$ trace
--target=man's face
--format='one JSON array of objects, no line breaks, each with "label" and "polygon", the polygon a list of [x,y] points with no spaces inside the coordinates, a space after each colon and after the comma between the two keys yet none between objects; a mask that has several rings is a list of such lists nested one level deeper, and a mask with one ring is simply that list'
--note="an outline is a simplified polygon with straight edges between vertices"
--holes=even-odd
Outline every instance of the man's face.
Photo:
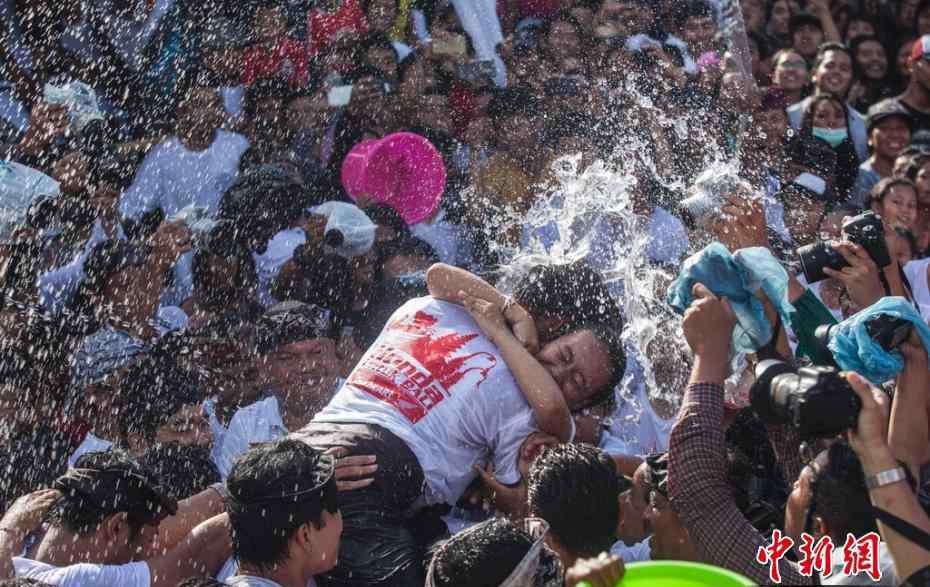
[{"label": "man's face", "polygon": [[870,134],[869,141],[877,155],[883,158],[892,160],[910,143],[910,128],[906,122],[899,116],[892,116],[877,124],[872,130]]},{"label": "man's face", "polygon": [[813,74],[813,82],[820,92],[833,94],[840,97],[846,96],[853,79],[853,70],[851,58],[846,52],[835,50],[826,52],[823,59]]},{"label": "man's face", "polygon": [[581,48],[581,40],[576,30],[572,24],[566,21],[556,21],[552,26],[547,39],[548,45],[553,54],[560,55],[579,55]]},{"label": "man's face", "polygon": [[325,573],[337,565],[339,548],[343,529],[343,522],[341,512],[333,514],[325,510],[322,513],[322,527],[318,529],[311,522],[307,525],[312,537],[310,543],[313,549],[308,553],[309,559],[307,566],[314,575]]},{"label": "man's face", "polygon": [[805,531],[805,525],[807,513],[812,498],[811,481],[814,474],[812,467],[807,465],[802,471],[792,488],[785,506],[785,533],[799,543],[801,538],[801,534]]},{"label": "man's face", "polygon": [[683,38],[688,44],[695,56],[711,50],[713,40],[717,30],[716,24],[712,18],[703,16],[689,17],[685,22],[682,31]]},{"label": "man's face", "polygon": [[650,522],[653,533],[651,543],[651,560],[695,560],[694,549],[687,531],[682,525],[678,514],[673,510],[667,497],[653,489],[650,493],[649,505],[645,513],[646,519]]},{"label": "man's face", "polygon": [[774,65],[773,82],[779,87],[788,92],[797,91],[804,87],[808,80],[808,67],[806,62],[802,56],[794,52],[787,52],[782,54]]},{"label": "man's face", "polygon": [[181,105],[179,109],[180,113],[178,123],[180,129],[190,128],[197,134],[207,134],[215,132],[222,124],[224,116],[224,110],[219,94],[211,88],[197,88]]},{"label": "man's face", "polygon": [[824,35],[820,28],[811,24],[803,24],[796,29],[793,34],[793,48],[806,58],[811,58],[817,53],[817,49],[823,41]]},{"label": "man's face", "polygon": [[285,345],[267,355],[265,369],[269,384],[282,391],[296,390],[308,392],[313,397],[308,399],[318,400],[332,391],[339,373],[339,363],[336,353],[336,346],[334,340],[327,338],[315,338],[295,342]]},{"label": "man's face", "polygon": [[311,96],[296,98],[288,104],[287,110],[286,123],[291,132],[306,130],[321,135],[325,132],[328,115],[328,107],[327,96],[325,92],[320,91]]},{"label": "man's face", "polygon": [[760,137],[762,144],[774,148],[781,147],[785,139],[789,125],[788,117],[785,111],[781,109],[773,109],[757,113],[753,119],[761,133]]},{"label": "man's face", "polygon": [[552,376],[559,386],[570,409],[574,410],[583,406],[609,383],[614,366],[605,347],[590,330],[581,330],[558,338],[544,346],[536,357]]},{"label": "man's face", "polygon": [[197,446],[209,449],[212,445],[213,441],[209,423],[201,405],[197,404],[184,405],[162,426],[156,430],[155,439],[157,443],[167,443],[176,442],[182,445],[188,445]]}]

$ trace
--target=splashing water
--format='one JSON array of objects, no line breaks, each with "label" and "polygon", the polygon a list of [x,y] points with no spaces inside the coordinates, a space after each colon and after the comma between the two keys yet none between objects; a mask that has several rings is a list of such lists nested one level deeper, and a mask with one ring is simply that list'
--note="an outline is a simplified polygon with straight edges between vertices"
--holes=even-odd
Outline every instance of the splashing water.
[{"label": "splashing water", "polygon": [[[638,176],[660,185],[670,194],[673,201],[661,203],[670,208],[686,196],[689,185],[685,177],[669,172],[657,158],[653,144],[635,132],[627,132],[611,156],[582,168],[582,155],[578,153],[555,160],[552,167],[557,181],[554,188],[540,194],[531,211],[519,219],[514,218],[494,230],[520,228],[524,236],[519,247],[493,246],[501,261],[499,288],[511,292],[514,284],[532,265],[571,263],[584,260],[601,272],[625,319],[623,338],[626,349],[632,350],[641,365],[648,399],[667,402],[677,411],[687,378],[660,373],[663,384],[658,383],[653,358],[670,354],[669,344],[685,343],[680,320],[665,303],[665,290],[675,276],[670,270],[650,261],[650,246],[655,239],[670,238],[664,234],[650,235],[650,218],[636,212],[636,205],[644,188]],[[670,129],[678,141],[703,137],[704,151],[703,176],[731,174],[736,164],[702,126],[700,111],[671,119],[649,99],[628,84],[637,105],[662,128]],[[616,129],[633,129],[637,121],[626,110],[614,113],[602,123]],[[625,385],[619,392],[620,400],[635,404],[636,422],[644,409]],[[647,351],[660,329],[670,334]],[[556,239],[546,242],[534,235],[545,230]],[[606,233],[610,235],[606,243],[597,240]]]}]

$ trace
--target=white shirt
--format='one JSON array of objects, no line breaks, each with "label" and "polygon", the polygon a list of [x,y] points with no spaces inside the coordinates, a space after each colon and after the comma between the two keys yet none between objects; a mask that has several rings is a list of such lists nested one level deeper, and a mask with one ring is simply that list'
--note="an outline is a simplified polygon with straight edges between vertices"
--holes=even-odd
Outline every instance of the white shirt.
[{"label": "white shirt", "polygon": [[611,425],[601,438],[600,447],[609,454],[619,454],[641,456],[668,450],[668,442],[671,429],[675,422],[675,418],[665,420],[655,413],[648,396],[644,379],[637,374],[632,376],[626,375],[622,389],[617,390],[617,408],[611,417]]},{"label": "white shirt", "polygon": [[502,483],[513,484],[521,479],[516,462],[521,444],[536,428],[532,410],[495,346],[482,335],[477,323],[459,306],[425,297],[409,301],[396,312],[332,401],[314,418],[314,422],[365,423],[384,427],[404,441],[416,456],[427,481],[426,504],[444,503],[455,504],[475,475],[472,466],[484,463],[493,455],[495,475]]},{"label": "white shirt", "polygon": [[632,546],[628,546],[622,541],[617,542],[610,548],[610,554],[618,556],[626,563],[651,561],[651,538],[646,538],[645,540]]},{"label": "white shirt", "polygon": [[223,479],[227,478],[236,460],[250,448],[252,444],[270,442],[280,439],[288,433],[281,416],[278,401],[274,395],[239,409],[232,417],[228,427],[223,434],[220,441],[216,442],[213,451],[214,460]]},{"label": "white shirt", "polygon": [[276,279],[284,264],[293,257],[295,249],[306,242],[306,232],[301,228],[291,228],[277,233],[269,242],[264,255],[253,254],[258,278],[258,299],[263,306],[270,307],[278,302],[270,293],[271,284]]},{"label": "white shirt", "polygon": [[233,183],[238,172],[239,160],[250,144],[243,136],[223,130],[218,130],[212,143],[207,149],[197,152],[187,150],[176,137],[172,137],[151,150],[143,162],[131,186],[122,196],[120,203],[120,212],[124,218],[136,219],[153,209],[161,208],[167,218],[190,205],[206,207],[211,215],[216,213],[221,197]]},{"label": "white shirt", "polygon": [[463,235],[464,231],[460,226],[449,222],[445,218],[445,213],[441,208],[432,222],[427,221],[421,222],[410,227],[411,233],[429,244],[435,251],[441,262],[461,267],[469,265],[473,260]]},{"label": "white shirt", "polygon": [[77,459],[85,454],[97,452],[107,452],[111,450],[113,446],[113,442],[102,439],[89,432],[88,432],[82,442],[74,452],[68,459],[68,467],[74,467]]},{"label": "white shirt", "polygon": [[12,557],[16,577],[35,579],[42,582],[61,587],[150,587],[151,577],[148,565],[144,562],[136,562],[123,565],[104,565],[83,563],[62,567],[58,567],[21,557]]},{"label": "white shirt", "polygon": [[892,587],[900,584],[896,576],[894,563],[890,553],[884,541],[880,541],[878,545],[878,565],[882,578],[878,581],[874,581],[865,573],[850,576],[842,573],[845,565],[843,543],[837,544],[832,553],[832,574],[826,578],[821,578],[821,585],[879,585]]},{"label": "white shirt", "polygon": [[917,303],[921,316],[925,321],[930,320],[930,284],[928,284],[928,265],[930,265],[930,258],[908,262],[903,269],[910,286],[914,300]]}]

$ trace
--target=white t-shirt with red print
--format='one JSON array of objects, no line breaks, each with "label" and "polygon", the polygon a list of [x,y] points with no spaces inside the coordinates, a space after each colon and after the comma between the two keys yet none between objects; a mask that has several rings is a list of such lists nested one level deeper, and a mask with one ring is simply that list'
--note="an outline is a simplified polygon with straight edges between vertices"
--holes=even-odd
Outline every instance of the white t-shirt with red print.
[{"label": "white t-shirt with red print", "polygon": [[314,418],[314,422],[363,423],[382,426],[400,438],[411,448],[424,472],[427,484],[426,503],[455,503],[475,476],[473,465],[493,461],[496,476],[502,483],[513,484],[520,480],[517,462],[520,445],[536,427],[532,410],[494,344],[483,335],[478,325],[462,307],[427,297],[409,301],[396,312],[332,401]]}]

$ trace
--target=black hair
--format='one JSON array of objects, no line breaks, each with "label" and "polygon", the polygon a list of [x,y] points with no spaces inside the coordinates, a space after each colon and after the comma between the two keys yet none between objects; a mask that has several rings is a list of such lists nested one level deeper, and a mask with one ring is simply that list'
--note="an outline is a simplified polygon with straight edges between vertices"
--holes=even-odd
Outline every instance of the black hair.
[{"label": "black hair", "polygon": [[769,42],[764,35],[754,31],[747,31],[747,36],[748,40],[755,43],[759,53],[760,62],[766,60],[772,55],[772,50]]},{"label": "black hair", "polygon": [[246,88],[243,101],[243,111],[246,116],[250,118],[254,116],[257,111],[259,103],[264,100],[271,99],[278,99],[282,100],[282,108],[284,102],[289,101],[294,92],[287,80],[276,77],[260,79],[250,86]]},{"label": "black hair", "polygon": [[13,578],[2,580],[0,580],[0,587],[54,587],[48,583],[42,582],[35,579],[18,577],[19,578]]},{"label": "black hair", "polygon": [[820,102],[829,101],[839,106],[843,116],[848,136],[852,136],[849,126],[849,121],[844,100],[831,93],[822,93],[811,96],[810,101],[804,113],[801,126],[801,129],[804,134],[813,137],[814,118],[816,107]]},{"label": "black hair", "polygon": [[625,372],[626,358],[621,336],[622,330],[622,323],[618,321],[612,322],[596,322],[585,324],[566,332],[566,334],[582,331],[591,331],[595,337],[603,346],[608,358],[608,367],[611,371],[608,382],[581,406],[577,407],[575,411],[608,404],[614,400],[614,390],[621,382]]},{"label": "black hair", "polygon": [[177,587],[227,587],[227,584],[220,582],[213,578],[207,577],[190,577],[178,584]]},{"label": "black hair", "polygon": [[161,353],[151,353],[129,368],[120,383],[120,392],[117,398],[117,417],[122,434],[137,434],[147,441],[154,440],[157,429],[166,424],[183,406],[198,404],[202,401],[203,396],[192,374],[180,368],[172,357],[165,356]]},{"label": "black hair", "polygon": [[675,26],[679,29],[683,27],[689,18],[713,18],[716,25],[716,16],[712,7],[704,0],[692,0],[687,2],[682,6],[675,8],[674,18]]},{"label": "black hair", "polygon": [[850,63],[855,63],[855,57],[850,48],[843,44],[838,42],[831,41],[823,43],[819,46],[810,71],[812,72],[816,70],[826,58],[826,54],[831,51],[837,51],[845,53],[850,59]]},{"label": "black hair", "polygon": [[550,532],[570,554],[580,557],[593,557],[609,549],[613,541],[619,518],[617,469],[613,460],[599,448],[583,444],[562,444],[546,450],[534,461],[529,470],[527,495],[530,514],[543,519],[550,525]]},{"label": "black hair", "polygon": [[140,457],[140,463],[157,475],[167,494],[177,500],[186,499],[201,492],[220,480],[220,474],[210,455],[210,450],[205,447],[181,444],[174,442],[156,445],[150,448]]},{"label": "black hair", "polygon": [[532,538],[522,529],[507,518],[497,517],[485,521],[445,541],[436,549],[432,559],[432,578],[436,587],[451,587],[465,585],[472,587],[497,587],[508,577],[529,551],[533,543]]},{"label": "black hair", "polygon": [[919,172],[930,160],[930,155],[923,153],[912,155],[910,160],[904,170],[903,176],[911,181],[916,183]]},{"label": "black hair", "polygon": [[411,236],[407,236],[382,244],[378,252],[380,265],[385,260],[394,256],[415,256],[424,258],[431,264],[440,262],[438,255],[429,243],[417,237]]},{"label": "black hair", "polygon": [[285,561],[288,555],[288,543],[299,528],[309,523],[318,529],[324,527],[323,510],[335,514],[339,511],[331,458],[300,441],[285,439],[277,442],[258,446],[248,451],[236,461],[227,480],[227,510],[232,528],[233,554],[238,561],[263,570],[268,570]]},{"label": "black hair", "polygon": [[822,518],[836,540],[850,533],[858,536],[878,531],[860,460],[845,439],[837,440],[827,451],[827,464],[812,476],[811,486],[811,511]]},{"label": "black hair", "polygon": [[409,228],[398,211],[387,203],[378,203],[369,206],[364,209],[365,213],[374,224],[389,227],[397,233],[399,238],[410,234]]},{"label": "black hair", "polygon": [[599,273],[584,262],[570,264],[550,265],[538,265],[532,268],[516,285],[513,293],[515,300],[537,319],[550,316],[562,319],[573,329],[583,324],[594,322],[617,321],[621,320],[621,311],[607,289]]},{"label": "black hair", "polygon": [[891,63],[888,49],[878,36],[866,34],[858,36],[851,40],[849,46],[852,59],[854,75],[858,79],[862,79],[863,73],[856,57],[859,49],[862,45],[868,42],[874,42],[879,44],[882,48],[886,56],[886,60],[889,60],[888,66],[885,77],[888,78],[893,68]]},{"label": "black hair", "polygon": [[503,119],[519,115],[533,117],[538,113],[539,105],[537,98],[530,89],[520,86],[503,89],[495,92],[487,107],[487,115],[496,123]]},{"label": "black hair", "polygon": [[[207,280],[207,275],[211,268],[211,260],[218,255],[228,262],[238,264],[238,270],[234,276],[226,276],[232,278],[230,285],[237,290],[248,290],[256,287],[258,283],[258,276],[254,258],[249,250],[237,243],[233,243],[226,251],[225,243],[214,251],[214,247],[206,246],[199,247],[195,250],[192,261],[192,271],[193,283],[198,286],[203,287],[203,283]],[[224,304],[231,301],[227,299],[210,299],[212,292],[206,291],[208,301]]]},{"label": "black hair", "polygon": [[917,188],[913,181],[905,177],[889,177],[881,179],[870,191],[867,204],[870,206],[876,203],[881,203],[893,187],[897,186],[903,186],[908,187],[917,192]]},{"label": "black hair", "polygon": [[48,514],[50,523],[64,527],[78,535],[86,535],[92,532],[111,515],[126,511],[130,540],[135,540],[143,526],[156,523],[166,515],[176,512],[176,503],[163,493],[155,475],[127,453],[116,448],[108,451],[87,453],[78,458],[73,469],[89,471],[79,478],[70,475],[73,470],[56,480],[52,486],[62,492],[62,497],[53,505]]}]

